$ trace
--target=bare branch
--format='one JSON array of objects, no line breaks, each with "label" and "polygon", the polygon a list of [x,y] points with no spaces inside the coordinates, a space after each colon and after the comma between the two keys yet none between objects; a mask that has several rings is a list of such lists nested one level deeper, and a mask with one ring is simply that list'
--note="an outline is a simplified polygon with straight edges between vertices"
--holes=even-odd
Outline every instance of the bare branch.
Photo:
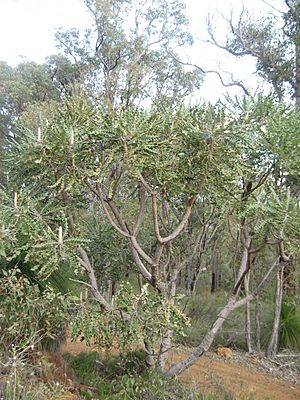
[{"label": "bare branch", "polygon": [[106,310],[110,312],[114,311],[113,307],[109,304],[101,294],[99,290],[94,270],[87,254],[85,250],[80,246],[78,246],[77,249],[78,253],[80,257],[79,258],[81,264],[85,269],[88,275],[89,281],[90,282],[89,286],[94,297]]},{"label": "bare branch", "polygon": [[[152,281],[151,273],[147,269],[141,260],[140,256],[146,259],[147,262],[151,260],[150,266],[154,261],[144,252],[134,236],[131,233],[127,225],[121,216],[118,210],[113,201],[109,200],[104,200],[103,194],[100,187],[99,182],[96,185],[96,191],[92,186],[87,183],[88,186],[93,193],[98,197],[100,201],[104,211],[108,219],[111,224],[120,234],[128,239],[130,249],[133,255],[134,260],[140,272],[145,279],[151,284]],[[115,222],[108,209],[106,203],[107,203],[111,210],[119,226]]]},{"label": "bare branch", "polygon": [[[263,3],[267,5],[267,6],[271,8],[278,13],[283,15],[286,14],[282,11],[278,9],[274,6],[265,0],[262,0]],[[287,5],[288,0],[284,1],[286,2]]]},{"label": "bare branch", "polygon": [[133,229],[133,235],[136,236],[138,234],[143,220],[145,208],[145,198],[146,200],[145,191],[145,187],[142,185],[140,185],[139,190],[139,202],[140,206],[139,208],[139,212],[135,225]]},{"label": "bare branch", "polygon": [[207,227],[204,227],[203,231],[202,229],[201,231],[197,237],[195,242],[193,248],[191,255],[186,258],[180,263],[176,269],[177,274],[184,268],[188,265],[187,264],[191,262],[195,256],[199,248],[202,247],[203,240],[206,232]]},{"label": "bare branch", "polygon": [[199,345],[192,354],[187,357],[187,358],[172,366],[167,373],[168,376],[173,376],[178,375],[188,368],[209,349],[213,342],[217,334],[221,328],[224,322],[228,317],[232,311],[244,305],[248,302],[256,298],[258,294],[262,289],[268,282],[270,276],[274,270],[279,266],[280,262],[280,257],[278,257],[272,265],[257,287],[255,291],[237,302],[237,295],[232,295],[229,299],[227,303],[223,308],[207,333]]},{"label": "bare branch", "polygon": [[178,59],[174,54],[170,53],[169,53],[177,62],[183,65],[193,67],[197,69],[204,74],[216,74],[219,79],[221,83],[224,87],[228,87],[237,86],[241,88],[248,97],[251,94],[241,81],[237,81],[233,80],[231,82],[227,82],[227,83],[224,81],[222,76],[218,71],[214,70],[206,70],[199,66],[195,64],[187,62],[184,62]]},{"label": "bare branch", "polygon": [[165,244],[173,240],[181,233],[189,219],[192,209],[197,198],[199,192],[200,192],[205,181],[205,176],[202,176],[196,191],[197,194],[190,197],[187,202],[184,214],[180,222],[176,228],[167,236],[163,238],[160,234],[159,230],[158,221],[158,217],[157,204],[156,193],[152,193],[152,208],[153,222],[156,236],[159,243]]},{"label": "bare branch", "polygon": [[288,8],[291,10],[293,9],[293,5],[291,1],[289,0],[285,0],[285,2]]}]

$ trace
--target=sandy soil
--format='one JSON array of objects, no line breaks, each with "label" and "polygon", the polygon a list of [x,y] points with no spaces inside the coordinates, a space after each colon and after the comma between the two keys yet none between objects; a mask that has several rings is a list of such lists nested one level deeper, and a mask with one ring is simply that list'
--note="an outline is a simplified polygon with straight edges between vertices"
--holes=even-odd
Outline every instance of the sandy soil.
[{"label": "sandy soil", "polygon": [[[279,379],[267,374],[258,372],[246,366],[230,363],[225,359],[216,360],[208,355],[202,357],[190,368],[181,375],[179,379],[185,384],[205,392],[217,395],[225,390],[234,395],[235,400],[300,400],[300,386],[287,381]],[[83,351],[97,350],[94,348],[87,348],[84,343],[72,343],[68,340],[61,350],[63,352],[68,352],[73,354],[77,354]],[[177,351],[174,355],[174,361],[182,359],[186,355],[181,351]]]},{"label": "sandy soil", "polygon": [[[180,378],[182,381],[190,386],[201,389],[208,392],[220,392],[224,388],[233,394],[237,400],[300,400],[300,385],[294,385],[286,381],[277,379],[272,376],[256,372],[244,366],[229,364],[224,361],[213,360],[206,356],[204,356],[195,363],[191,368],[184,372]],[[181,359],[183,354],[178,354],[175,358]]]}]

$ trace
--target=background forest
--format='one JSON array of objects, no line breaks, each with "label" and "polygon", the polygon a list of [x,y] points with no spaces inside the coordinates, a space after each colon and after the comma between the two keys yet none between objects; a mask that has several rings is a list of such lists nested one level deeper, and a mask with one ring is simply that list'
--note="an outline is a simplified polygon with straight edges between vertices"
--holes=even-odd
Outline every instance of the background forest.
[{"label": "background forest", "polygon": [[[246,9],[237,17],[222,17],[228,26],[227,36],[221,42],[216,34],[214,15],[206,19],[210,44],[238,58],[251,57],[256,60],[256,74],[267,83],[264,91],[252,93],[245,82],[224,79],[220,70],[207,70],[184,59],[180,49],[194,43],[182,0],[82,0],[93,19],[93,25],[83,33],[76,29],[57,31],[55,35],[59,53],[48,57],[44,64],[25,61],[14,67],[0,61],[0,132],[1,136],[0,245],[0,399],[67,399],[63,395],[70,392],[69,383],[50,374],[60,362],[78,383],[72,398],[85,399],[201,399],[212,398],[184,387],[175,379],[210,349],[224,346],[274,358],[279,351],[288,350],[299,356],[300,342],[299,270],[300,228],[300,157],[300,1],[286,0],[281,11],[271,7],[268,15],[255,19]],[[235,86],[241,89],[241,96],[223,98],[215,104],[190,102],[191,96],[200,90],[207,73],[217,75],[225,86]],[[95,353],[61,357],[60,345],[71,338],[109,351],[110,356],[105,362]],[[184,359],[174,360],[172,354],[178,346],[191,347]],[[225,392],[215,398],[227,398]]]}]

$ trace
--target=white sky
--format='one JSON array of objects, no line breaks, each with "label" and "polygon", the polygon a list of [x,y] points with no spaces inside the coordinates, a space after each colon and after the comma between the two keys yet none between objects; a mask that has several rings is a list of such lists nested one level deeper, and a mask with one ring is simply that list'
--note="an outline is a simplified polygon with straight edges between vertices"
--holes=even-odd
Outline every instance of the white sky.
[{"label": "white sky", "polygon": [[[89,18],[82,0],[0,0],[0,60],[7,61],[10,65],[15,65],[22,61],[21,55],[30,61],[43,62],[46,56],[57,52],[54,41],[54,31],[59,27],[68,28],[75,27],[82,29],[88,25]],[[254,63],[251,59],[240,61],[227,56],[225,52],[219,51],[212,45],[205,44],[202,40],[207,39],[205,20],[208,13],[214,14],[219,11],[228,16],[232,8],[237,15],[242,6],[242,0],[186,0],[187,6],[187,14],[191,22],[191,30],[195,38],[195,44],[187,56],[191,62],[195,63],[206,69],[215,69],[219,65],[223,70],[233,72],[237,78],[247,78],[247,82],[254,87],[257,86],[257,80],[250,76],[254,71]],[[208,75],[199,96],[211,101],[217,100],[226,91],[220,84],[217,78]],[[257,16],[272,11],[262,0],[245,1],[246,9],[250,7]],[[268,0],[268,2],[278,8],[283,10],[283,0]],[[226,28],[219,23],[217,30],[225,38]],[[236,88],[229,93],[241,93]]]}]

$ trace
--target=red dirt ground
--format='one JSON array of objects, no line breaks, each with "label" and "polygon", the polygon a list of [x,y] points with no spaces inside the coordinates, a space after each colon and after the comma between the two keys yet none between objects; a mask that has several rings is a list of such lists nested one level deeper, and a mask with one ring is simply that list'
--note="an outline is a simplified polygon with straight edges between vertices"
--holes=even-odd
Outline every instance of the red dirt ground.
[{"label": "red dirt ground", "polygon": [[[190,368],[181,375],[179,379],[185,384],[189,386],[200,390],[203,392],[215,394],[221,393],[225,390],[233,394],[237,400],[300,400],[300,385],[295,385],[284,380],[280,380],[268,375],[254,371],[246,366],[242,366],[233,364],[229,364],[221,360],[214,360],[204,355]],[[68,340],[61,350],[63,352],[68,352],[72,354],[77,354],[84,351],[92,351],[96,348],[87,348],[85,344],[80,342],[72,343]],[[185,355],[181,352],[176,352],[174,356],[175,361],[182,359]]]}]

